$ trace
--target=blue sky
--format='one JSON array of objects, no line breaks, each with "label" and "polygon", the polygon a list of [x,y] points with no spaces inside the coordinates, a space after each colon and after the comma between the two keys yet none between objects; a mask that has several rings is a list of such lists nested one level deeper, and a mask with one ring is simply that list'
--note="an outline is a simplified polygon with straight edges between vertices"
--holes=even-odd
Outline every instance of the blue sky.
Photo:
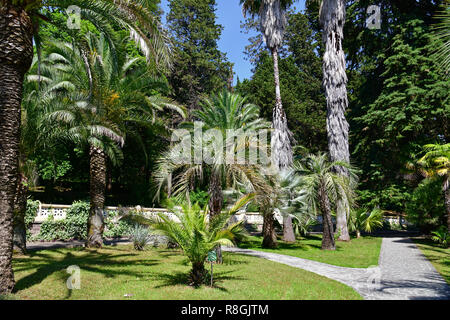
[{"label": "blue sky", "polygon": [[[239,4],[239,0],[217,0],[217,11],[216,13],[218,18],[217,23],[222,25],[224,28],[218,44],[221,51],[226,53],[229,60],[234,63],[235,81],[237,75],[242,80],[246,78],[250,78],[252,74],[251,71],[252,67],[249,61],[245,60],[243,54],[245,47],[248,43],[248,38],[252,35],[250,34],[241,33],[240,25],[243,18],[241,6]],[[304,6],[305,0],[296,0],[294,6],[299,10],[303,10]],[[161,5],[164,12],[168,12],[168,4],[169,0],[162,0]],[[166,22],[164,18],[162,22]]]}]

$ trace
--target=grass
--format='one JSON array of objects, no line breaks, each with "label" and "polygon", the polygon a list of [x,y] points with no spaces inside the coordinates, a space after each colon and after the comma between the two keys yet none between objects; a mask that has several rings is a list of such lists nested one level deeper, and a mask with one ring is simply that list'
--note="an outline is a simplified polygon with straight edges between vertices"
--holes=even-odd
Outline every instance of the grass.
[{"label": "grass", "polygon": [[261,249],[262,237],[250,237],[248,242],[240,245],[241,248],[245,248],[288,255],[317,261],[337,266],[359,268],[365,268],[378,265],[382,239],[377,237],[362,237],[358,239],[354,238],[349,242],[336,242],[336,251],[325,251],[321,250],[321,243],[322,237],[318,235],[312,235],[305,238],[298,239],[296,243],[292,244],[279,241],[277,249]]},{"label": "grass", "polygon": [[[321,299],[361,299],[360,295],[351,288],[330,279],[299,269],[254,257],[225,253],[223,265],[214,265],[215,287],[204,286],[197,289],[187,285],[187,275],[190,269],[190,264],[180,251],[170,250],[151,249],[140,252],[134,251],[131,246],[120,245],[115,247],[109,246],[96,250],[80,248],[70,249],[59,249],[31,252],[28,256],[18,255],[14,256],[13,264],[16,280],[16,289],[12,298],[19,299],[138,299],[184,300],[189,299],[195,300],[224,299],[250,300]],[[67,290],[66,282],[69,276],[65,268],[75,264],[81,268],[81,290]],[[126,298],[126,294],[133,295]]]},{"label": "grass", "polygon": [[417,244],[417,245],[422,252],[433,265],[436,269],[443,277],[450,285],[450,248],[446,248],[440,247],[435,243],[427,239],[422,239],[416,238],[412,240]]}]

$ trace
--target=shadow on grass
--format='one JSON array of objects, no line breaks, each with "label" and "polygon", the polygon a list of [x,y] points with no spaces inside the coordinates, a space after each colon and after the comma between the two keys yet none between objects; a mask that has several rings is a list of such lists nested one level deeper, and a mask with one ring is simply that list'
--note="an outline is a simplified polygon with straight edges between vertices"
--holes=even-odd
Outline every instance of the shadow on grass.
[{"label": "shadow on grass", "polygon": [[[160,273],[151,278],[155,280],[163,282],[162,283],[154,287],[156,289],[165,287],[178,286],[178,285],[189,286],[189,274],[185,272],[177,272],[168,274],[166,273]],[[220,283],[226,280],[231,280],[242,281],[247,279],[241,276],[236,276],[230,275],[237,270],[232,270],[230,271],[214,272],[213,284],[212,288],[217,289],[224,292],[229,292],[226,288],[220,285]],[[206,284],[198,287],[192,286],[192,288],[197,289],[203,288],[207,286]],[[208,271],[208,280],[211,274]]]},{"label": "shadow on grass", "polygon": [[[71,250],[68,253],[66,248],[63,253],[60,249],[53,249],[50,254],[44,251],[31,252],[27,258],[22,258],[18,257],[14,259],[15,272],[25,271],[35,269],[37,270],[18,280],[14,290],[15,293],[38,284],[54,273],[64,272],[60,274],[60,278],[67,279],[70,275],[64,271],[70,266],[73,265],[79,266],[82,271],[88,271],[104,275],[108,278],[112,278],[119,275],[138,276],[143,272],[135,272],[121,267],[126,267],[135,265],[144,266],[151,266],[159,264],[156,260],[147,259],[135,260],[125,259],[138,255],[131,253],[122,253],[116,254],[104,252],[99,252],[95,250],[84,250],[83,255],[74,255]],[[83,251],[81,250],[72,249],[78,251]],[[55,253],[61,254],[56,256]]]}]

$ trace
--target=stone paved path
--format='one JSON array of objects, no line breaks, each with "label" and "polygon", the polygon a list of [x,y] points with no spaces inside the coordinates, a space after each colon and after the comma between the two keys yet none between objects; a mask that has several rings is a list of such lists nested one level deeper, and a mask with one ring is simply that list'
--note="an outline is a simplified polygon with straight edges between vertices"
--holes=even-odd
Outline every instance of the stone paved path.
[{"label": "stone paved path", "polygon": [[426,299],[450,299],[450,287],[412,241],[408,238],[383,238],[379,262],[379,266],[370,267],[366,269],[362,268],[346,268],[295,257],[278,254],[238,248],[222,248],[226,251],[250,255],[281,263],[306,270],[340,282],[354,288],[364,299],[373,300],[403,300]]}]

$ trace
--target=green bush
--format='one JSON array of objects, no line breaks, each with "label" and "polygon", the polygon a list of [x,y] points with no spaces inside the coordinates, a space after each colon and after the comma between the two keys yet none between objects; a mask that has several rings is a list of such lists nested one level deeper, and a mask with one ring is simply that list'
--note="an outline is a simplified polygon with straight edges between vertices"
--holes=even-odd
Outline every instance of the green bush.
[{"label": "green bush", "polygon": [[150,240],[150,236],[149,232],[148,227],[143,226],[136,224],[130,231],[130,237],[133,243],[134,247],[135,250],[142,251],[148,243]]},{"label": "green bush", "polygon": [[208,205],[209,199],[209,193],[203,190],[197,189],[194,191],[189,193],[191,203],[193,204],[198,203],[201,208],[207,207],[205,206]]},{"label": "green bush", "polygon": [[36,218],[39,207],[40,202],[39,201],[35,201],[28,199],[27,204],[25,216],[24,220],[25,220],[26,231],[26,235],[27,239],[31,239],[31,228]]},{"label": "green bush", "polygon": [[445,212],[442,189],[442,183],[441,179],[426,179],[416,188],[412,194],[410,201],[406,204],[406,220],[411,223],[415,224],[423,232],[428,233],[438,228],[446,222],[444,218]]},{"label": "green bush", "polygon": [[118,238],[126,236],[128,236],[133,226],[132,222],[128,221],[121,220],[117,220],[119,213],[120,212],[114,211],[109,211],[105,219],[105,227],[104,236],[108,238]]},{"label": "green bush", "polygon": [[49,241],[58,240],[83,240],[87,238],[87,227],[90,205],[88,202],[80,201],[75,201],[66,213],[66,218],[61,220],[54,220],[52,215],[45,221],[41,225],[40,233],[36,238],[39,240]]},{"label": "green bush", "polygon": [[390,185],[382,190],[378,190],[374,191],[370,190],[357,190],[358,198],[358,202],[361,206],[366,207],[372,208],[377,207],[381,208],[385,210],[391,210],[399,212],[404,212],[405,206],[410,200],[411,194],[408,188],[404,186],[396,185]]}]

